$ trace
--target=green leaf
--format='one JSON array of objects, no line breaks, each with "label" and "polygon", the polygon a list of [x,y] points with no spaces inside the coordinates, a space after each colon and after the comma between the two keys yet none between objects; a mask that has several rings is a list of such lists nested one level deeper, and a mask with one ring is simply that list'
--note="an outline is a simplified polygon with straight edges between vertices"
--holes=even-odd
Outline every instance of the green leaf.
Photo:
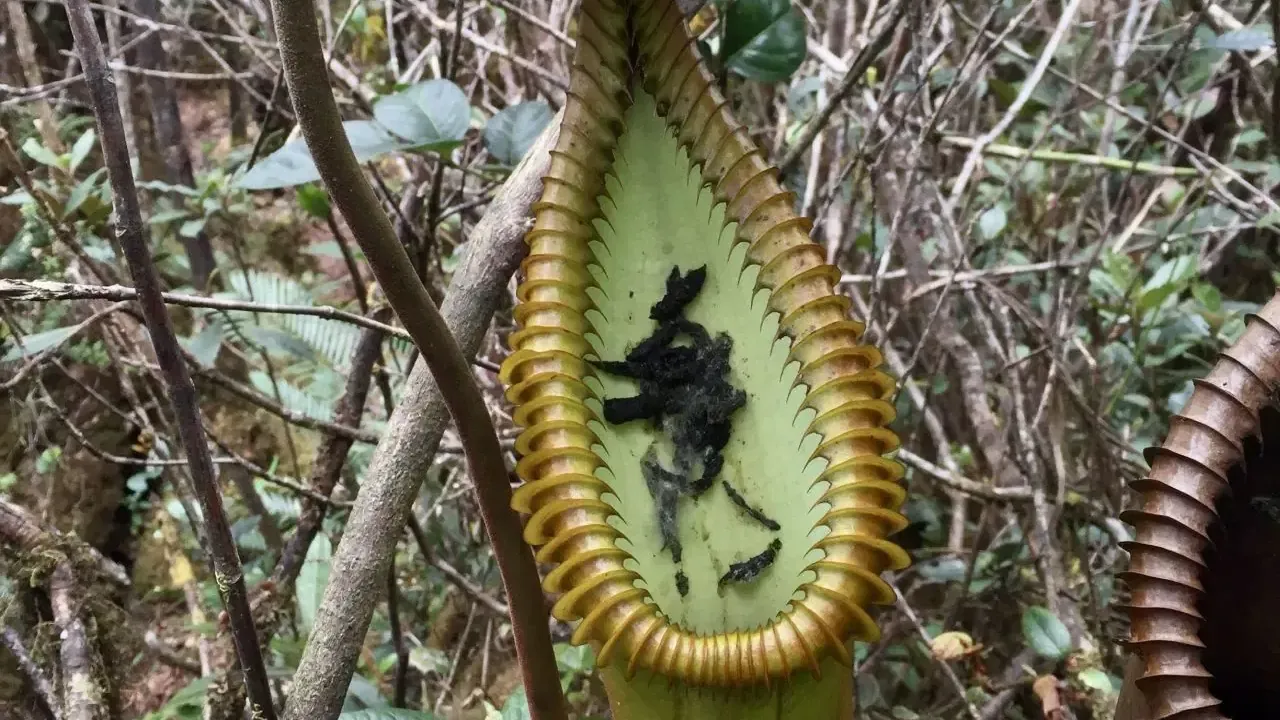
[{"label": "green leaf", "polygon": [[779,82],[787,80],[799,68],[806,55],[806,30],[804,16],[789,0],[731,0],[724,15],[725,29],[720,53],[723,63],[730,69],[746,78],[762,82]]},{"label": "green leaf", "polygon": [[1144,285],[1138,299],[1139,310],[1147,311],[1157,308],[1170,296],[1182,289],[1196,272],[1196,258],[1190,255],[1184,255],[1169,260],[1162,264]]},{"label": "green leaf", "polygon": [[386,128],[373,121],[363,120],[354,120],[343,123],[347,138],[358,161],[364,163],[385,154],[408,147],[405,143],[401,142],[388,132]]},{"label": "green leaf", "polygon": [[29,335],[19,338],[10,338],[14,343],[0,359],[0,363],[13,362],[25,357],[32,357],[56,347],[61,344],[81,329],[83,324],[72,325]]},{"label": "green leaf", "polygon": [[418,646],[411,649],[409,656],[409,664],[421,674],[435,673],[443,677],[448,672],[450,665],[450,659],[446,653],[436,648],[422,646]]},{"label": "green leaf", "polygon": [[197,334],[189,338],[179,338],[185,348],[205,367],[213,367],[221,346],[222,336],[222,329],[219,323],[209,323]]},{"label": "green leaf", "polygon": [[1097,668],[1086,668],[1080,672],[1077,676],[1082,685],[1093,690],[1108,694],[1119,692],[1119,686],[1109,674],[1102,670]]},{"label": "green leaf", "polygon": [[207,688],[214,678],[197,678],[174,694],[164,706],[144,716],[142,720],[154,720],[197,719],[201,717]]},{"label": "green leaf", "polygon": [[339,720],[436,720],[438,716],[430,712],[393,708],[378,708],[376,709],[367,709],[345,712],[339,716]]},{"label": "green leaf", "polygon": [[[289,187],[319,180],[320,176],[303,138],[296,138],[286,143],[239,178],[235,186],[250,190],[262,190]],[[367,162],[379,156],[408,146],[388,133],[386,129],[372,121],[356,120],[343,123],[347,138],[358,161],[362,163]]]},{"label": "green leaf", "polygon": [[70,152],[70,158],[69,167],[70,171],[74,173],[93,148],[96,140],[96,133],[91,127],[77,139]]},{"label": "green leaf", "polygon": [[298,603],[298,618],[300,626],[299,631],[304,636],[308,634],[314,622],[329,577],[332,552],[332,545],[327,536],[322,533],[316,536],[309,549],[296,584],[296,595]]},{"label": "green leaf", "polygon": [[329,216],[331,205],[326,191],[320,184],[310,183],[297,187],[296,194],[298,203],[306,213],[317,219],[325,219]]},{"label": "green leaf", "polygon": [[35,469],[38,474],[44,475],[49,473],[56,469],[62,454],[62,449],[58,446],[50,446],[43,451],[37,458]]},{"label": "green leaf", "polygon": [[1240,133],[1236,140],[1237,147],[1250,147],[1264,141],[1267,137],[1265,132],[1258,128],[1250,128]]},{"label": "green leaf", "polygon": [[999,236],[1007,224],[1007,213],[1002,205],[997,204],[985,211],[979,218],[979,228],[984,239],[991,240]]},{"label": "green leaf", "polygon": [[149,220],[149,224],[158,225],[185,219],[190,216],[190,212],[184,208],[170,208],[172,209],[163,210],[152,215]]},{"label": "green leaf", "polygon": [[1213,284],[1197,282],[1192,285],[1192,294],[1204,307],[1208,312],[1218,312],[1222,309],[1223,303],[1223,299],[1220,291]]},{"label": "green leaf", "polygon": [[1224,51],[1243,52],[1254,52],[1270,48],[1274,45],[1270,30],[1264,26],[1252,26],[1226,32],[1204,44],[1210,48]]},{"label": "green leaf", "polygon": [[519,162],[552,119],[553,113],[548,105],[541,101],[521,103],[505,108],[490,119],[484,130],[484,139],[487,149],[499,162],[513,166]]},{"label": "green leaf", "polygon": [[389,707],[387,702],[376,685],[371,682],[362,675],[357,674],[352,677],[348,688],[343,710],[349,712],[364,709],[384,709]]},{"label": "green leaf", "polygon": [[24,190],[16,190],[0,199],[0,204],[6,205],[19,206],[34,202],[34,198]]},{"label": "green leaf", "polygon": [[1218,103],[1220,94],[1220,89],[1216,87],[1210,87],[1199,92],[1186,100],[1179,108],[1179,113],[1185,118],[1192,120],[1200,119],[1214,110]]},{"label": "green leaf", "polygon": [[174,193],[194,198],[198,198],[202,195],[197,189],[181,185],[174,185],[161,181],[151,180],[137,182],[138,187],[149,190],[162,193]]},{"label": "green leaf", "polygon": [[575,676],[590,673],[594,666],[595,657],[592,648],[587,644],[575,646],[567,643],[560,643],[553,646],[560,672],[564,675]]},{"label": "green leaf", "polygon": [[261,190],[288,187],[318,180],[319,176],[305,142],[302,138],[296,138],[287,142],[273,153],[261,160],[242,176],[236,183],[239,187],[250,190]]},{"label": "green leaf", "polygon": [[[339,245],[336,241],[330,240],[306,246],[302,251],[308,254],[320,257],[324,257],[338,259],[343,259],[344,256]],[[353,253],[357,258],[361,257],[357,248],[352,248]]]},{"label": "green leaf", "polygon": [[507,699],[503,706],[501,714],[501,720],[528,720],[532,717],[524,687],[520,687]]},{"label": "green leaf", "polygon": [[105,173],[106,168],[99,168],[79,183],[70,193],[63,209],[63,219],[67,218],[74,214],[88,197],[98,188],[101,179]]},{"label": "green leaf", "polygon": [[292,333],[286,332],[278,328],[265,327],[265,325],[245,325],[241,329],[245,336],[274,354],[285,355],[292,355],[301,360],[310,360],[315,358],[315,351],[306,343]]},{"label": "green leaf", "polygon": [[456,84],[448,80],[436,79],[416,84],[401,92],[380,99],[373,105],[374,118],[394,134],[419,146],[431,150],[448,150],[461,142],[469,126],[471,110],[466,96]]},{"label": "green leaf", "polygon": [[26,140],[22,147],[23,152],[36,161],[44,165],[52,167],[60,167],[59,156],[43,145],[36,138],[31,137]]},{"label": "green leaf", "polygon": [[1021,623],[1024,639],[1029,647],[1040,656],[1055,660],[1062,660],[1072,651],[1072,642],[1068,630],[1058,617],[1045,608],[1037,606],[1027,608],[1022,616]]},{"label": "green leaf", "polygon": [[204,228],[206,221],[204,218],[194,218],[186,221],[179,227],[179,235],[184,238],[194,238],[200,235]]}]

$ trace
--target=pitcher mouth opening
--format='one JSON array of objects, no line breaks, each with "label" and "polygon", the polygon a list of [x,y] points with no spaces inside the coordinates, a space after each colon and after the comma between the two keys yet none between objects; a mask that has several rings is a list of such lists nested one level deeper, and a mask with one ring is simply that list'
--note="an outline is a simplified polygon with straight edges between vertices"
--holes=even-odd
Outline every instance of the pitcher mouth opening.
[{"label": "pitcher mouth opening", "polygon": [[1276,401],[1280,380],[1280,297],[1279,293],[1255,314],[1247,315],[1245,331],[1195,386],[1183,409],[1172,418],[1162,445],[1148,450],[1149,474],[1131,484],[1138,501],[1120,517],[1134,527],[1134,540],[1122,544],[1130,552],[1128,569],[1120,575],[1129,587],[1130,648],[1142,664],[1136,685],[1146,699],[1152,720],[1248,720],[1280,717],[1280,624],[1275,617],[1280,594],[1280,480],[1274,455],[1280,452],[1280,415]]},{"label": "pitcher mouth opening", "polygon": [[1205,591],[1198,604],[1204,620],[1200,631],[1205,669],[1212,675],[1208,690],[1221,701],[1221,712],[1233,720],[1259,720],[1280,718],[1280,406],[1273,404],[1261,410],[1259,436],[1245,438],[1243,459],[1234,465],[1228,475],[1231,491],[1217,502],[1218,520],[1210,530],[1202,581]]}]

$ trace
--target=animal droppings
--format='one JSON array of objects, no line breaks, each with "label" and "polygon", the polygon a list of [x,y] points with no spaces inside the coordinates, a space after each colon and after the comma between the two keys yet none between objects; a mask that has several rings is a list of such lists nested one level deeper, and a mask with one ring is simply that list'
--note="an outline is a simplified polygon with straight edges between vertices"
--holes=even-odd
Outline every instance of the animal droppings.
[{"label": "animal droppings", "polygon": [[746,560],[731,564],[729,569],[719,580],[719,586],[732,582],[748,582],[754,579],[774,562],[777,554],[781,547],[781,541],[775,538],[763,552]]}]

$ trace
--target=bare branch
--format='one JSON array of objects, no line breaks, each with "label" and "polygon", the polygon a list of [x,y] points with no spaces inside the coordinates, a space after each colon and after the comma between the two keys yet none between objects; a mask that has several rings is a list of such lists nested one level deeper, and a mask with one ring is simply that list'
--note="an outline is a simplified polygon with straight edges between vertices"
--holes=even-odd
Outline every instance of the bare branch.
[{"label": "bare branch", "polygon": [[801,134],[778,165],[779,174],[784,174],[797,163],[815,139],[827,125],[833,115],[856,88],[868,69],[884,49],[897,31],[901,20],[912,3],[908,0],[899,0],[889,17],[883,24],[880,30],[867,46],[862,49],[843,79],[840,85],[831,96],[828,101],[808,123]]},{"label": "bare branch", "polygon": [[52,684],[38,665],[29,654],[17,630],[6,625],[0,632],[0,641],[14,658],[45,711],[56,720],[61,718],[60,705]]},{"label": "bare branch", "polygon": [[62,668],[63,720],[108,720],[109,714],[105,695],[95,673],[101,664],[94,646],[90,640],[80,610],[74,573],[69,562],[63,561],[56,566],[50,580],[50,602],[55,622],[59,631],[59,657]]},{"label": "bare branch", "polygon": [[87,0],[66,0],[67,15],[84,70],[99,130],[99,138],[113,191],[118,234],[163,375],[188,460],[191,479],[202,510],[210,554],[255,715],[267,720],[274,720],[275,713],[263,659],[251,615],[240,562],[223,505],[199,413],[197,395],[168,316],[144,228],[115,90]]}]

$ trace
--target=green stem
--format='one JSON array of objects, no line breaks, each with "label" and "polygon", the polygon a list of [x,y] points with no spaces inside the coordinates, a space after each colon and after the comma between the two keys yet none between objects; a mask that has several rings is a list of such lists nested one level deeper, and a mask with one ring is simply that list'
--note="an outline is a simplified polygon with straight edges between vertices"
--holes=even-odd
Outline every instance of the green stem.
[{"label": "green stem", "polygon": [[[1202,171],[1194,167],[1168,166],[1147,162],[1136,162],[1123,159],[1084,153],[1076,153],[1052,150],[1030,150],[1009,144],[990,144],[983,147],[984,154],[1017,159],[1030,159],[1040,161],[1109,168],[1119,171],[1129,171],[1163,177],[1198,177],[1204,175]],[[960,136],[942,136],[941,144],[968,149],[972,148],[977,144],[975,140]]]}]

